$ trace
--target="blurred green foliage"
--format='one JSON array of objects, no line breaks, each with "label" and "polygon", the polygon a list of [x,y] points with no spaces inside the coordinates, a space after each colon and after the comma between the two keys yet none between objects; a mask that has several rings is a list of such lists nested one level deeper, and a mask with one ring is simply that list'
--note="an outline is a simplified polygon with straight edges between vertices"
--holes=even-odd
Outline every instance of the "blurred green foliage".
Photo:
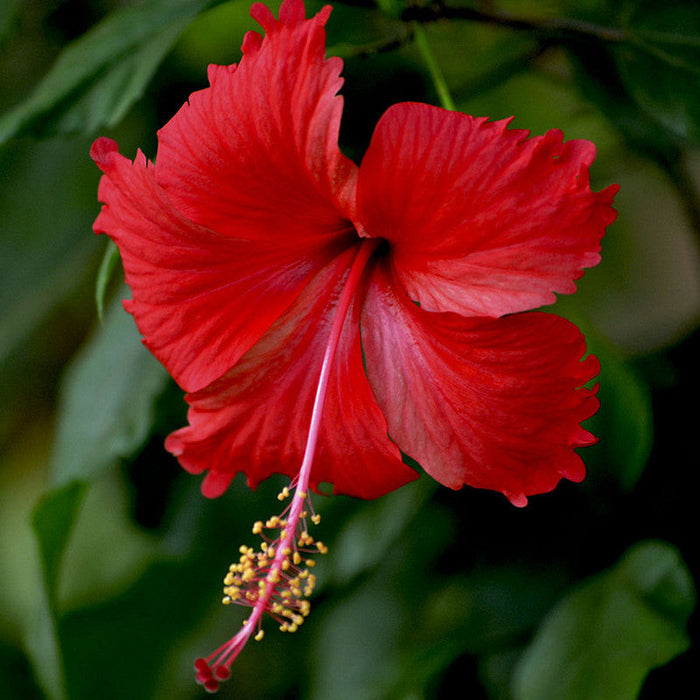
[{"label": "blurred green foliage", "polygon": [[[243,652],[221,697],[396,700],[464,696],[499,700],[679,697],[694,683],[691,638],[698,636],[693,581],[699,570],[693,492],[686,484],[695,469],[700,306],[700,8],[696,3],[590,0],[413,2],[361,0],[336,4],[328,26],[329,51],[345,58],[343,150],[359,161],[378,117],[393,101],[438,101],[438,89],[414,38],[419,21],[435,62],[459,110],[499,118],[515,115],[514,126],[540,133],[551,127],[596,142],[599,155],[592,172],[595,189],[619,181],[618,218],[604,243],[604,262],[581,279],[578,293],[553,307],[585,328],[590,349],[601,357],[601,410],[590,422],[601,443],[584,452],[590,475],[582,485],[565,484],[519,511],[495,494],[474,491],[448,492],[424,478],[376,502],[317,497],[330,554],[318,567],[319,588],[308,623],[295,636],[272,633]],[[55,0],[33,3],[0,2],[0,453],[0,698],[198,698],[204,694],[193,682],[192,661],[234,632],[243,616],[219,606],[220,579],[254,521],[273,512],[279,482],[265,484],[252,494],[239,478],[224,497],[209,503],[161,446],[164,435],[185,423],[182,395],[140,343],[136,328],[120,307],[120,273],[100,275],[99,298],[107,310],[100,324],[92,297],[107,244],[89,232],[96,213],[98,172],[88,159],[89,142],[100,133],[115,137],[124,153],[156,154],[155,132],[206,79],[206,64],[236,62],[244,32],[253,28],[248,0]]]}]

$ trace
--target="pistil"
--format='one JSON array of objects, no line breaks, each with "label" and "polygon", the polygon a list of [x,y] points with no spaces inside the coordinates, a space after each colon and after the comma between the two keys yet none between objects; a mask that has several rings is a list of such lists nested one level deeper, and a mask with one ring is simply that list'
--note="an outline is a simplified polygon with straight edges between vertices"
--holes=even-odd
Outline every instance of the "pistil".
[{"label": "pistil", "polygon": [[236,603],[253,608],[237,634],[206,658],[199,658],[195,663],[197,681],[211,692],[216,692],[221,681],[229,677],[231,666],[252,635],[258,642],[263,638],[262,619],[265,612],[276,621],[282,631],[295,632],[311,610],[308,598],[314,590],[315,576],[310,572],[315,564],[313,555],[327,553],[324,543],[315,540],[308,532],[308,521],[318,525],[321,517],[315,513],[309,497],[309,483],[318,441],[322,415],[332,366],[346,317],[366,265],[379,243],[379,239],[364,238],[360,244],[344,285],[332,322],[316,390],[305,450],[298,475],[277,497],[285,501],[291,494],[291,501],[281,515],[254,524],[252,533],[263,537],[259,551],[241,545],[239,561],[231,565],[224,581],[224,604]]}]

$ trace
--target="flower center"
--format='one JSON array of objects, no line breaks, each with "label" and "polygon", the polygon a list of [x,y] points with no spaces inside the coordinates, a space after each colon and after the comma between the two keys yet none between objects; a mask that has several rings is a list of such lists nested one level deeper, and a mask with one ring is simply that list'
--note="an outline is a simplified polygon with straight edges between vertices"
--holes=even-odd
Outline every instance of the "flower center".
[{"label": "flower center", "polygon": [[221,681],[229,677],[230,667],[251,636],[258,641],[263,638],[262,619],[265,612],[278,623],[282,631],[294,632],[302,624],[310,609],[308,598],[314,590],[315,577],[310,570],[315,564],[312,555],[327,553],[324,543],[315,540],[308,532],[308,519],[318,525],[321,517],[314,512],[308,493],[311,470],[316,450],[328,383],[346,315],[367,263],[382,241],[368,238],[362,240],[352,264],[336,309],[325,350],[315,396],[305,449],[298,475],[277,497],[284,501],[291,495],[291,501],[281,515],[253,524],[253,534],[260,535],[263,541],[257,553],[252,547],[241,546],[239,560],[231,565],[224,581],[223,604],[237,603],[253,609],[237,634],[206,658],[200,658],[195,661],[196,679],[210,692],[216,692]]}]

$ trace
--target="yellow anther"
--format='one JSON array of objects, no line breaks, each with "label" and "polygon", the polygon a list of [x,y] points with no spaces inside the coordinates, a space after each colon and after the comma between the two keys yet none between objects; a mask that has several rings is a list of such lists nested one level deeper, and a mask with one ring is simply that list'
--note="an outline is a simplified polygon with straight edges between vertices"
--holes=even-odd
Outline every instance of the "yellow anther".
[{"label": "yellow anther", "polygon": [[223,591],[229,600],[228,602],[238,600],[240,596],[240,590],[235,587],[229,587]]},{"label": "yellow anther", "polygon": [[282,569],[283,571],[287,571],[290,567],[291,565],[289,559],[284,559],[282,562]]},{"label": "yellow anther", "polygon": [[293,562],[296,566],[297,565],[301,563],[302,559],[301,555],[297,552],[294,552],[293,557]]},{"label": "yellow anther", "polygon": [[262,533],[263,527],[263,522],[261,521],[256,521],[253,526],[252,531],[253,534],[258,535]]},{"label": "yellow anther", "polygon": [[298,628],[298,625],[293,623],[289,625],[287,631],[289,631],[291,633],[296,632]]},{"label": "yellow anther", "polygon": [[306,499],[308,494],[304,491],[297,491],[297,496],[302,499]]},{"label": "yellow anther", "polygon": [[306,579],[309,575],[309,573],[308,569],[304,569],[298,574],[298,578],[304,580],[302,579]]},{"label": "yellow anther", "polygon": [[278,495],[277,497],[279,501],[282,501],[288,497],[290,492],[289,493],[289,488],[285,486],[282,490]]},{"label": "yellow anther", "polygon": [[307,559],[306,561],[305,559],[305,565],[308,567],[312,568],[314,567],[316,563],[315,561],[311,559]]},{"label": "yellow anther", "polygon": [[260,641],[263,639],[264,635],[264,630],[260,629],[257,633],[254,638],[256,641]]},{"label": "yellow anther", "polygon": [[285,547],[282,552],[283,556],[288,557],[291,553],[292,555],[292,549],[288,547]]},{"label": "yellow anther", "polygon": [[283,622],[279,627],[280,631],[285,632],[289,630],[289,625],[287,622]]},{"label": "yellow anther", "polygon": [[316,547],[321,554],[325,554],[328,552],[328,548],[321,541],[317,541],[319,542],[316,542]]},{"label": "yellow anther", "polygon": [[321,520],[321,516],[319,514],[315,514],[311,516],[311,518],[312,522],[317,525],[319,524]]},{"label": "yellow anther", "polygon": [[227,605],[228,605],[232,602],[230,597],[226,596],[225,595],[222,599],[222,604]]}]

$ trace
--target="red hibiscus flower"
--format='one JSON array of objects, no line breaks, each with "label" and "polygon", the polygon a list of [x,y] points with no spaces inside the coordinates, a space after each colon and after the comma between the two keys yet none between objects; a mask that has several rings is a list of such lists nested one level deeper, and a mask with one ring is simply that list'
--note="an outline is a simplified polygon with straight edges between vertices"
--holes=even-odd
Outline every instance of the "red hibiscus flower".
[{"label": "red hibiscus flower", "polygon": [[585,468],[575,449],[596,441],[580,424],[597,410],[596,390],[584,387],[600,370],[576,326],[556,315],[528,310],[555,302],[555,293],[571,293],[584,269],[599,263],[600,239],[616,215],[611,206],[617,187],[591,192],[588,171],[596,151],[589,141],[564,141],[559,130],[534,138],[507,125],[422,104],[393,105],[381,118],[359,168],[341,153],[337,141],[342,108],[340,58],[325,58],[325,26],[330,7],[306,20],[302,0],[285,0],[277,20],[259,3],[250,10],[266,34],[247,33],[239,65],[209,67],[210,87],[194,94],[160,133],[156,166],[139,153],[133,163],[119,154],[115,142],[101,137],[93,145],[92,156],[103,172],[98,198],[105,204],[94,226],[118,244],[133,299],[126,303],[151,350],[188,394],[189,425],[169,436],[165,445],[191,473],[207,472],[202,491],[210,498],[221,494],[240,470],[252,488],[275,472],[290,476],[297,491],[283,515],[253,528],[264,540],[260,553],[245,548],[227,576],[225,602],[242,602],[254,608],[242,630],[213,656],[197,662],[199,680],[213,691],[246,640],[259,629],[263,611],[294,630],[309,610],[305,598],[313,587],[309,553],[326,550],[308,534],[306,519],[316,519],[306,493],[330,482],[335,492],[373,499],[417,477],[401,453],[415,459],[432,477],[452,489],[467,485],[500,491],[517,506],[525,505],[528,495],[550,491],[562,477],[581,481]]}]

